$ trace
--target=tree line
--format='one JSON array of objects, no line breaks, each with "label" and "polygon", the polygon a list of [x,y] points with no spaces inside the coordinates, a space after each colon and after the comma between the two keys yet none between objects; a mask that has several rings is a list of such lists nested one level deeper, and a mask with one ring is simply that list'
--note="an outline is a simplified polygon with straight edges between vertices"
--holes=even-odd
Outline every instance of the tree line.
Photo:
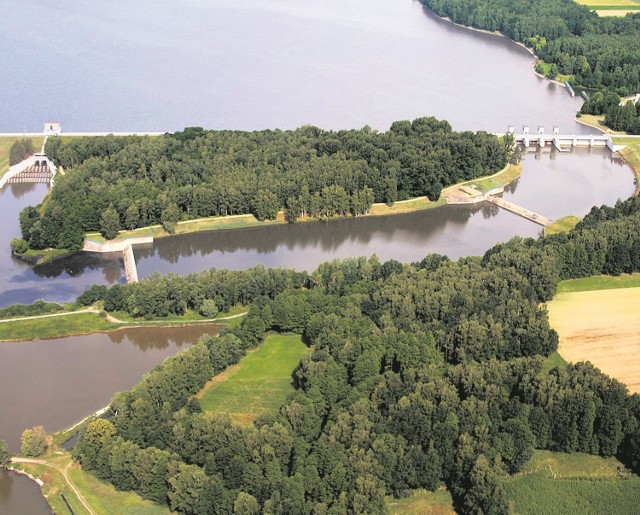
[{"label": "tree line", "polygon": [[624,97],[640,91],[640,13],[630,14],[623,17],[600,17],[586,6],[571,1],[555,0],[420,0],[423,4],[440,16],[447,17],[457,23],[491,31],[499,31],[515,41],[523,43],[533,50],[541,59],[550,64],[554,74],[573,75],[569,81],[574,87],[598,90],[606,89]]},{"label": "tree line", "polygon": [[373,202],[392,202],[420,196],[438,199],[443,186],[497,172],[506,165],[509,147],[485,132],[453,132],[448,122],[429,117],[395,122],[388,131],[381,133],[366,127],[360,130],[325,131],[309,125],[292,131],[271,130],[250,132],[234,131],[205,131],[200,128],[188,128],[183,131],[158,137],[131,137],[49,138],[46,147],[47,155],[67,171],[58,179],[46,203],[38,207],[27,207],[20,215],[22,235],[31,248],[80,248],[85,231],[100,231],[110,239],[120,230],[162,224],[171,233],[178,221],[211,216],[252,213],[259,219],[273,219],[283,207],[290,223],[302,217],[325,217],[348,214],[358,215],[366,213]]},{"label": "tree line", "polygon": [[605,124],[613,130],[626,132],[630,134],[640,134],[640,102],[629,101],[622,105],[620,97],[614,93],[608,92],[597,92],[586,101],[581,108],[581,113],[597,115],[605,115]]},{"label": "tree line", "polygon": [[[232,299],[221,290],[241,291],[252,304],[246,320],[217,337],[203,337],[198,343],[148,374],[136,387],[113,398],[107,420],[98,420],[86,426],[74,453],[83,466],[123,490],[131,490],[182,513],[384,513],[384,495],[401,496],[418,487],[433,490],[446,484],[458,510],[464,513],[501,513],[509,511],[501,479],[522,469],[536,448],[618,457],[634,471],[640,471],[640,395],[629,396],[626,387],[585,362],[546,370],[542,360],[557,348],[557,338],[540,303],[551,298],[561,277],[640,270],[637,236],[631,237],[626,228],[638,227],[640,202],[636,197],[611,208],[596,208],[568,235],[537,240],[517,238],[497,246],[482,256],[453,261],[436,254],[410,265],[362,258],[325,263],[310,275],[290,272],[285,287],[268,286],[263,295],[259,290],[263,284],[237,289],[231,284],[256,273],[270,284],[267,270],[240,272],[213,296]],[[294,372],[296,390],[277,413],[262,415],[250,426],[233,423],[227,415],[203,413],[194,395],[211,378],[261,342],[268,330],[301,333],[310,349]],[[130,298],[146,283],[162,282],[160,276],[131,285]],[[186,286],[198,290],[198,274]],[[165,295],[172,300],[178,288]]]},{"label": "tree line", "polygon": [[10,150],[10,157],[9,162],[11,166],[16,164],[31,156],[35,153],[31,139],[26,138],[22,138],[17,140],[11,145]]}]

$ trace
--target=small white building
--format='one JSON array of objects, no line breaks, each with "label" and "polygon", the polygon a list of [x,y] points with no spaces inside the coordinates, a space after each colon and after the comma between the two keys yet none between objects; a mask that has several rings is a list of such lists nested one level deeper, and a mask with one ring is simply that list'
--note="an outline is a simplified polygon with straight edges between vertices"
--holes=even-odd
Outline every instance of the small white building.
[{"label": "small white building", "polygon": [[61,126],[59,122],[45,122],[44,127],[44,134],[51,135],[59,135],[62,131]]}]

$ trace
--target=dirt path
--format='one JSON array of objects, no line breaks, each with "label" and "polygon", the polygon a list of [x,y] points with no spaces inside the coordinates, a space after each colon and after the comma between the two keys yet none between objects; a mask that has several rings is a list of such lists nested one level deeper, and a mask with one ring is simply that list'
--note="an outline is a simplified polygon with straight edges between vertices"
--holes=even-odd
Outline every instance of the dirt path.
[{"label": "dirt path", "polygon": [[74,311],[58,313],[43,315],[39,315],[13,318],[9,319],[1,319],[0,322],[1,323],[20,321],[47,318],[66,316],[70,315],[91,312],[99,313],[97,309],[89,308],[85,309]]},{"label": "dirt path", "polygon": [[[88,308],[80,310],[43,315],[39,315],[24,317],[19,317],[7,319],[1,319],[0,323],[31,320],[58,317],[84,313],[100,313],[100,310],[93,308]],[[107,313],[105,319],[111,323],[118,324],[147,325],[152,325],[157,324],[158,320],[134,322],[126,321],[118,319]],[[249,312],[244,312],[239,314],[209,319],[205,319],[194,321],[187,321],[186,323],[192,322],[203,323],[234,319],[245,315]]]},{"label": "dirt path", "polygon": [[91,508],[77,488],[75,486],[69,477],[66,472],[66,467],[64,470],[56,465],[49,463],[45,460],[34,459],[26,458],[15,458],[15,457],[10,460],[14,463],[27,463],[38,464],[46,466],[54,469],[61,473],[67,483],[82,504],[90,514],[95,515],[95,512]]}]

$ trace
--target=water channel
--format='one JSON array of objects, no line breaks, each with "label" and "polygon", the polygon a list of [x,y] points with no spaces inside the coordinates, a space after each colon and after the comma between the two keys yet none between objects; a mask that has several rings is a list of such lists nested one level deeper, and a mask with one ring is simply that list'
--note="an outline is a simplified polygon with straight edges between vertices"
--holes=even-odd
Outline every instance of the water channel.
[{"label": "water channel", "polygon": [[[313,270],[318,264],[333,259],[375,254],[382,260],[395,259],[404,262],[418,261],[429,253],[445,254],[455,259],[467,255],[480,255],[499,242],[508,240],[514,235],[536,237],[541,231],[541,227],[516,215],[489,205],[482,204],[474,206],[449,206],[403,215],[335,220],[324,223],[307,223],[187,235],[155,240],[153,247],[136,249],[139,276],[143,277],[159,271],[185,273],[213,267],[243,269],[260,264],[269,267],[279,266]],[[620,160],[612,160],[609,151],[582,149],[560,153],[548,149],[541,153],[530,153],[525,157],[523,175],[505,191],[504,198],[554,219],[569,215],[584,216],[593,205],[613,204],[620,198],[627,198],[634,192],[633,177],[628,167]]]},{"label": "water channel", "polygon": [[[323,3],[294,0],[258,0],[248,4],[230,0],[178,0],[170,3],[113,1],[107,4],[72,0],[63,6],[34,0],[4,0],[0,28],[0,58],[7,68],[21,71],[2,77],[0,131],[38,131],[46,118],[61,121],[65,130],[176,130],[189,125],[229,129],[292,128],[308,123],[329,129],[369,126],[385,131],[393,120],[432,115],[448,119],[456,130],[504,131],[508,125],[560,126],[564,133],[592,132],[572,118],[582,103],[561,88],[532,74],[530,53],[503,38],[464,29],[437,18],[413,0],[327,0]],[[456,257],[479,253],[515,235],[537,236],[541,227],[492,206],[447,206],[406,215],[217,232],[158,240],[152,248],[135,250],[141,277],[158,271],[184,273],[211,267],[244,268],[258,264],[311,269],[329,259],[376,253],[383,260],[414,261],[433,251]],[[0,344],[0,434],[15,450],[21,429],[41,423],[49,430],[60,430],[107,404],[115,391],[131,387],[144,372],[196,339],[204,328],[139,330],[35,342]],[[580,149],[562,154],[546,149],[543,153],[526,155],[523,176],[506,191],[504,197],[551,218],[585,214],[593,204],[612,203],[633,193],[633,175],[607,151]],[[109,256],[80,255],[37,268],[10,258],[7,243],[19,234],[18,214],[24,206],[38,204],[46,193],[46,185],[11,185],[0,192],[3,222],[0,226],[0,306],[39,299],[70,301],[91,284],[122,282],[121,262]],[[21,476],[0,474],[0,513],[48,513],[35,485]]]}]

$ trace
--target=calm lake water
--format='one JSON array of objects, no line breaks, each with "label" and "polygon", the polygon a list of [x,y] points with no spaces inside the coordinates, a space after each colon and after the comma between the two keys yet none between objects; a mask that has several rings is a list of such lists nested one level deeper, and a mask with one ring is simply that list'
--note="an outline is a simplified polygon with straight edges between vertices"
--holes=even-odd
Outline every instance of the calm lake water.
[{"label": "calm lake water", "polygon": [[[506,39],[463,29],[435,17],[413,0],[258,0],[248,3],[226,0],[127,1],[50,3],[33,0],[3,0],[0,21],[0,59],[6,71],[0,91],[0,131],[39,131],[46,120],[59,120],[66,131],[172,131],[195,125],[224,129],[294,128],[307,123],[330,129],[370,127],[385,131],[392,121],[432,115],[449,120],[456,130],[506,131],[507,125],[560,126],[563,133],[591,131],[572,119],[582,102],[563,89],[533,75],[530,53]],[[326,259],[376,253],[383,259],[416,260],[433,251],[456,257],[478,253],[515,235],[536,236],[541,227],[493,207],[449,207],[409,215],[221,232],[160,240],[151,249],[136,251],[141,277],[157,271],[188,272],[210,267],[244,268],[258,264],[311,269]],[[119,343],[113,334],[0,345],[0,433],[15,449],[21,429],[39,423],[52,430],[64,428],[106,404],[115,391],[130,387],[149,369],[197,337],[184,330],[144,330],[124,335]],[[612,161],[607,151],[527,155],[524,174],[504,196],[551,218],[587,212],[593,204],[610,203],[633,192],[632,176],[627,169]],[[0,306],[42,298],[69,301],[92,284],[123,281],[120,261],[86,254],[35,269],[10,257],[8,247],[10,239],[19,235],[18,212],[25,206],[39,203],[47,191],[43,185],[14,185],[0,192],[3,222],[0,226]],[[35,485],[22,477],[0,475],[0,513],[48,513]]]},{"label": "calm lake water", "polygon": [[8,472],[4,469],[0,469],[0,514],[15,515],[50,515],[52,512],[41,493],[38,485],[26,476]]},{"label": "calm lake water", "polygon": [[187,327],[153,327],[122,329],[108,333],[98,333],[89,335],[37,341],[0,343],[0,433],[13,452],[19,451],[21,434],[24,429],[37,425],[43,425],[47,431],[54,432],[67,428],[92,413],[108,405],[115,392],[128,389],[138,382],[143,374],[197,340],[202,334],[217,334],[222,327],[218,325],[199,325]]},{"label": "calm lake water", "polygon": [[228,129],[294,128],[304,124],[336,129],[370,126],[386,131],[392,121],[432,115],[449,120],[455,128],[504,132],[508,125],[559,125],[565,131],[584,130],[572,120],[582,101],[568,96],[567,91],[531,74],[533,59],[527,51],[503,38],[464,29],[441,20],[413,0],[255,0],[247,3],[234,0],[179,0],[164,2],[114,0],[110,2],[4,0],[0,22],[0,59],[6,71],[0,93],[0,131],[40,131],[44,120],[59,120],[65,130],[125,131],[130,130],[171,131],[194,125]]}]

